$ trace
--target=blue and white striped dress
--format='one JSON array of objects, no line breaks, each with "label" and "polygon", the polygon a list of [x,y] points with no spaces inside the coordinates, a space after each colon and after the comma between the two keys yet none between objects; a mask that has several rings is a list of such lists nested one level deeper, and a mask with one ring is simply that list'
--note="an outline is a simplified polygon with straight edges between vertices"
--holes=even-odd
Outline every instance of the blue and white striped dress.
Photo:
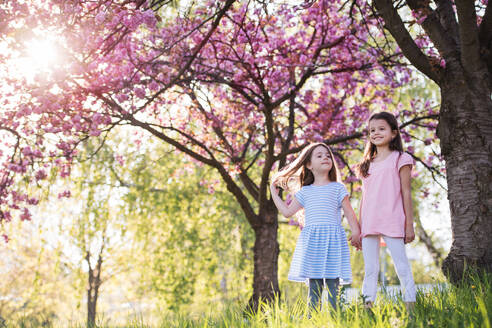
[{"label": "blue and white striped dress", "polygon": [[327,278],[331,279],[340,278],[340,284],[349,284],[352,280],[352,275],[349,250],[346,233],[341,223],[341,206],[343,199],[349,194],[343,184],[336,182],[332,182],[325,185],[319,186],[308,185],[303,187],[295,194],[296,198],[305,209],[305,225],[299,236],[292,260],[288,276],[290,281],[306,282],[310,278]]}]

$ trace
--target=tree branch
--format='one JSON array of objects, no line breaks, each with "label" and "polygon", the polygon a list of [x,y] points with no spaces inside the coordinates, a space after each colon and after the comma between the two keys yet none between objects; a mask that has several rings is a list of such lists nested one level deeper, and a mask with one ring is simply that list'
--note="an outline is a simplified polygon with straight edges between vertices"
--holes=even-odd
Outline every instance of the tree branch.
[{"label": "tree branch", "polygon": [[[296,109],[295,95],[294,95],[290,98],[289,115],[289,122],[287,136],[285,141],[283,142],[282,147],[282,153],[286,152],[289,148],[294,136],[295,124],[295,107]],[[285,164],[285,159],[279,162],[279,167],[283,167]]]},{"label": "tree branch", "polygon": [[437,120],[439,119],[439,115],[437,114],[431,114],[433,115],[428,115],[414,118],[401,124],[399,127],[400,130],[409,125],[414,124],[422,120],[431,119]]},{"label": "tree branch", "polygon": [[258,149],[250,163],[248,164],[244,170],[246,172],[254,165],[263,151],[263,147],[264,149],[265,145],[260,145],[262,146]]},{"label": "tree branch", "polygon": [[446,188],[437,180],[436,175],[442,177],[440,178],[444,178],[444,175],[438,170],[434,167],[428,165],[419,157],[411,153],[407,152],[405,153],[409,154],[413,158],[424,166],[431,174],[432,178],[443,190],[447,191],[447,188]]},{"label": "tree branch", "polygon": [[192,54],[186,63],[178,72],[174,78],[172,78],[170,82],[160,90],[157,92],[148,100],[140,108],[145,108],[157,97],[176,84],[180,80],[182,75],[190,68],[193,62],[199,53],[208,41],[215,30],[218,26],[222,18],[236,0],[227,0],[224,6],[218,13],[216,18],[207,34],[200,43],[194,50]]},{"label": "tree branch", "polygon": [[431,255],[433,259],[436,266],[436,267],[440,268],[442,262],[443,256],[442,252],[434,246],[434,243],[432,239],[427,233],[423,227],[419,216],[415,216],[416,229],[416,233],[419,238],[419,239],[426,247],[428,251]]},{"label": "tree branch", "polygon": [[475,9],[474,1],[466,0],[455,0],[459,23],[460,21],[459,27],[461,43],[461,61],[463,66],[467,72],[472,73],[482,69],[483,64],[480,57],[480,45],[478,33],[477,20]]},{"label": "tree branch", "polygon": [[[275,162],[275,148],[276,138],[274,130],[273,107],[268,107],[263,110],[265,117],[265,122],[267,145],[265,163],[262,170],[260,184],[260,190],[258,202],[260,211],[265,209],[267,200],[268,178],[271,172],[272,167]],[[263,212],[259,214],[262,216]]]},{"label": "tree branch", "polygon": [[[234,180],[227,171],[222,164],[215,159],[211,153],[212,158],[210,159],[206,158],[197,153],[161,132],[156,130],[151,125],[139,121],[132,116],[127,118],[133,125],[138,126],[149,132],[155,136],[201,162],[217,169],[222,178],[226,184],[227,188],[236,198],[252,227],[258,226],[258,217],[255,213],[248,200],[241,189],[234,181]],[[176,130],[178,132],[183,133],[183,132]]]},{"label": "tree branch", "polygon": [[490,85],[492,91],[492,2],[489,1],[487,6],[479,28],[479,38],[481,50],[479,51],[484,58],[488,68]]},{"label": "tree branch", "polygon": [[20,142],[22,138],[19,133],[15,130],[11,128],[3,126],[0,126],[0,130],[4,130],[12,134],[16,137],[16,142],[11,158],[11,162],[13,162],[16,154],[19,149],[20,145]]},{"label": "tree branch", "polygon": [[[344,136],[340,136],[329,139],[324,140],[323,142],[328,145],[331,145],[351,140],[361,138],[364,134],[360,132],[356,132],[356,133],[350,135]],[[310,144],[306,143],[299,146],[292,148],[285,152],[276,156],[275,158],[276,162],[278,159],[279,161],[285,159],[288,155],[292,154],[297,153]]]},{"label": "tree branch", "polygon": [[448,59],[453,57],[458,58],[459,53],[456,42],[454,40],[454,36],[451,35],[451,31],[446,31],[443,27],[436,12],[432,10],[426,1],[416,0],[407,0],[409,7],[414,11],[421,14],[425,14],[426,16],[421,25],[429,37],[432,41],[443,58]]},{"label": "tree branch", "polygon": [[459,48],[461,43],[459,35],[459,29],[458,24],[455,13],[453,7],[453,3],[449,0],[435,0],[437,6],[436,11],[438,15],[440,22],[444,29],[447,34],[452,38],[453,38],[454,42]]},{"label": "tree branch", "polygon": [[415,42],[406,28],[401,18],[393,5],[392,0],[373,0],[378,11],[384,20],[385,26],[389,31],[401,49],[406,58],[420,71],[431,79],[437,83],[439,83],[440,77],[440,69],[431,65],[429,59],[420,49]]},{"label": "tree branch", "polygon": [[356,174],[351,168],[349,164],[343,155],[343,154],[337,151],[333,151],[333,155],[338,157],[343,163],[347,168],[349,172],[350,176],[357,176]]},{"label": "tree branch", "polygon": [[259,194],[259,189],[257,185],[254,182],[247,174],[245,171],[241,171],[239,175],[239,177],[241,180],[243,184],[250,194],[255,200],[258,200]]},{"label": "tree branch", "polygon": [[458,46],[454,39],[450,34],[450,31],[446,31],[442,25],[436,12],[429,7],[428,2],[419,0],[407,0],[408,6],[414,11],[418,13],[425,14],[426,16],[421,25],[424,30],[432,41],[443,58],[447,59],[454,58],[459,59],[459,53]]},{"label": "tree branch", "polygon": [[[227,85],[240,94],[247,100],[256,106],[260,104],[253,98],[256,97],[259,99],[262,97],[249,88],[227,80],[224,78],[218,75],[209,73],[205,73],[205,75],[211,78],[211,80],[206,80],[198,78],[194,80],[201,82],[209,83],[213,83],[215,82]],[[245,89],[249,91],[251,95],[246,92]]]},{"label": "tree branch", "polygon": [[[229,152],[231,160],[235,157],[234,150],[232,146],[227,139],[224,134],[222,129],[216,124],[212,124],[212,128],[215,133],[222,142]],[[186,89],[186,92],[192,100],[194,100],[198,107],[198,111],[203,115],[206,121],[210,122],[211,120],[207,112],[198,99],[197,95],[196,95],[194,90],[191,87]],[[212,105],[209,100],[210,99],[206,99],[211,109]],[[209,113],[212,115],[214,113]]]},{"label": "tree branch", "polygon": [[[288,92],[271,104],[272,108],[276,108],[286,100],[290,98],[292,95],[296,95],[297,93],[311,76],[312,76],[316,68],[312,67],[308,67],[301,77],[298,82],[294,84],[293,88]],[[344,36],[339,38],[332,42],[323,44],[318,47],[313,55],[312,60],[313,65],[314,65],[322,50],[334,47],[343,42],[346,37]]]}]

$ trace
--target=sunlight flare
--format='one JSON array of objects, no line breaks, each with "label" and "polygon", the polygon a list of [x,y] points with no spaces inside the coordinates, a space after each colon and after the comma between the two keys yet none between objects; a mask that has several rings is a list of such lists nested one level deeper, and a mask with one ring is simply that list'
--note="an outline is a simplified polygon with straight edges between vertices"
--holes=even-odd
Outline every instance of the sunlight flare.
[{"label": "sunlight flare", "polygon": [[19,75],[31,81],[38,73],[47,73],[54,70],[53,68],[61,59],[60,53],[55,41],[47,38],[42,38],[38,39],[32,40],[25,43],[24,56],[19,57],[15,66],[18,71]]}]

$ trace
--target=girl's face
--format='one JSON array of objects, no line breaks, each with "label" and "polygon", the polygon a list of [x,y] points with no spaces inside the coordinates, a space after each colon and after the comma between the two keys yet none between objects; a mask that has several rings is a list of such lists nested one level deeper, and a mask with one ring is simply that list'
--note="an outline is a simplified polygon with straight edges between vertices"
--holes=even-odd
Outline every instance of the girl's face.
[{"label": "girl's face", "polygon": [[386,120],[382,119],[374,119],[369,122],[369,136],[370,142],[378,147],[390,145],[388,144],[396,137],[397,133],[396,131],[392,130],[390,126]]},{"label": "girl's face", "polygon": [[317,146],[313,151],[311,155],[311,159],[309,165],[308,163],[307,168],[313,171],[316,171],[321,173],[330,171],[333,165],[332,159],[331,158],[330,153],[326,147],[322,146]]}]

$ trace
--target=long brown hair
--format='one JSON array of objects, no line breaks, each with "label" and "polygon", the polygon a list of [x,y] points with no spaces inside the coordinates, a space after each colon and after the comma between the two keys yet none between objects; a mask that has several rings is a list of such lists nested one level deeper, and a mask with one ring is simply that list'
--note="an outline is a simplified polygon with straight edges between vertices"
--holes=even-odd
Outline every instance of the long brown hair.
[{"label": "long brown hair", "polygon": [[324,143],[311,143],[303,149],[300,155],[295,160],[273,176],[273,181],[276,185],[285,190],[291,189],[289,185],[291,178],[295,177],[300,187],[312,184],[314,181],[314,175],[307,167],[311,162],[312,154],[315,148],[319,146],[325,147],[329,152],[332,163],[332,167],[328,173],[329,181],[339,181],[339,172],[332,152],[329,146]]},{"label": "long brown hair", "polygon": [[[382,112],[376,113],[371,116],[368,121],[368,128],[370,121],[378,119],[382,119],[386,121],[390,127],[392,131],[396,131],[396,136],[390,141],[389,145],[389,149],[395,151],[403,152],[402,140],[399,129],[398,123],[394,115],[388,112]],[[359,176],[365,178],[369,176],[369,169],[371,161],[376,157],[377,153],[377,147],[370,140],[369,136],[370,132],[368,130],[368,137],[362,161],[357,165],[356,170]]]}]

